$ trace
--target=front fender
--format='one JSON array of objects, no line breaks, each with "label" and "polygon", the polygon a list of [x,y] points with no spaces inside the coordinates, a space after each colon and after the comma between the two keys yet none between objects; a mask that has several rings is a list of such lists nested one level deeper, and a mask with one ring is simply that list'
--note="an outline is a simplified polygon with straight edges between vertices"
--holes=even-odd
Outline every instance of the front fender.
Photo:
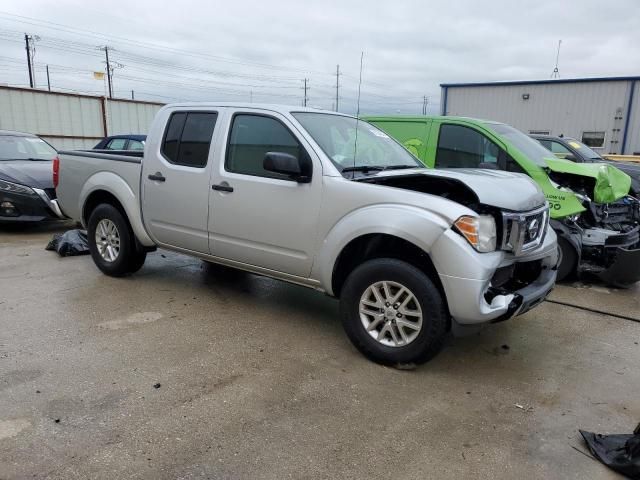
[{"label": "front fender", "polygon": [[342,250],[353,240],[366,234],[386,234],[396,236],[412,243],[428,253],[435,242],[450,226],[447,220],[431,212],[420,208],[403,205],[382,204],[361,208],[353,211],[341,218],[331,229],[320,247],[318,256],[313,268],[312,277],[319,280],[323,288],[328,294],[333,295],[332,278],[335,264]]},{"label": "front fender", "polygon": [[80,195],[80,211],[83,216],[82,220],[86,227],[88,219],[84,218],[84,207],[89,196],[93,193],[99,191],[104,191],[109,193],[117,199],[123,207],[137,239],[144,246],[150,247],[156,245],[148,235],[143,225],[140,213],[139,200],[127,182],[119,176],[111,172],[105,171],[101,171],[96,173],[89,177],[83,186]]}]

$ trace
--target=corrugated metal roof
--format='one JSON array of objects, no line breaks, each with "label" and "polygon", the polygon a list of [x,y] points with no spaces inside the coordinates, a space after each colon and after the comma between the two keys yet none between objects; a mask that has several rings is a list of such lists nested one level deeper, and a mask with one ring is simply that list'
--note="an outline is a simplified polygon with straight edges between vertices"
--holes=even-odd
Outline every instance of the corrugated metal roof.
[{"label": "corrugated metal roof", "polygon": [[496,86],[530,85],[549,84],[583,83],[592,82],[608,82],[629,81],[640,80],[640,76],[621,76],[617,77],[597,77],[583,78],[561,79],[533,80],[509,81],[487,82],[455,83],[443,83],[439,86],[448,88],[453,87],[473,87]]}]

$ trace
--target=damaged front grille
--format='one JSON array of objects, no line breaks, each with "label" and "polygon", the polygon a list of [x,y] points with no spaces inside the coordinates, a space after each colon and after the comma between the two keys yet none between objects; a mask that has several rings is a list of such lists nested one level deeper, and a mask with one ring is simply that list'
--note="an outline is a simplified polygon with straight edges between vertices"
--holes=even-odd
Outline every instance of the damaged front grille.
[{"label": "damaged front grille", "polygon": [[517,255],[538,247],[544,240],[549,224],[549,210],[547,204],[542,207],[528,212],[517,212],[519,213],[505,212],[502,213],[502,238],[501,249],[511,251]]}]

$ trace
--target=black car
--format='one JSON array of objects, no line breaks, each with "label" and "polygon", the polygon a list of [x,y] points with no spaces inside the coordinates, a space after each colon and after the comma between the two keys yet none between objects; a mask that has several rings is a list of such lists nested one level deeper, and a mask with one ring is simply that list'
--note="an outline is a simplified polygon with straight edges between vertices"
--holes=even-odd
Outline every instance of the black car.
[{"label": "black car", "polygon": [[532,135],[530,136],[538,141],[555,155],[560,158],[580,163],[599,162],[611,164],[631,177],[631,196],[640,197],[640,164],[605,159],[585,144],[573,138],[561,136]]},{"label": "black car", "polygon": [[97,145],[92,148],[95,150],[125,150],[140,151],[144,150],[144,144],[146,140],[146,135],[115,135],[106,137],[100,141]]},{"label": "black car", "polygon": [[30,134],[10,131],[0,130],[0,222],[9,222],[24,221],[31,222],[64,218],[58,206],[53,181],[53,160],[57,154],[56,150],[49,144],[37,136]]}]

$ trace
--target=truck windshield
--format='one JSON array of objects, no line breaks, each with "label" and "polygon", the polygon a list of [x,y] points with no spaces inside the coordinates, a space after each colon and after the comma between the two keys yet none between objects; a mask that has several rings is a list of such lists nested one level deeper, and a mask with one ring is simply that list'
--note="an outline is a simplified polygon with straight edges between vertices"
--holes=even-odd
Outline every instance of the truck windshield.
[{"label": "truck windshield", "polygon": [[538,142],[515,128],[505,124],[497,123],[492,123],[486,122],[484,125],[509,142],[538,166],[543,167],[548,167],[544,158],[554,158],[553,154]]},{"label": "truck windshield", "polygon": [[[385,133],[365,121],[358,121],[352,117],[322,113],[304,112],[293,113],[293,115],[313,138],[338,169],[346,175],[346,172],[360,171],[364,172],[406,168],[426,168],[416,158]],[[357,128],[357,145],[356,142],[356,126]]]}]

